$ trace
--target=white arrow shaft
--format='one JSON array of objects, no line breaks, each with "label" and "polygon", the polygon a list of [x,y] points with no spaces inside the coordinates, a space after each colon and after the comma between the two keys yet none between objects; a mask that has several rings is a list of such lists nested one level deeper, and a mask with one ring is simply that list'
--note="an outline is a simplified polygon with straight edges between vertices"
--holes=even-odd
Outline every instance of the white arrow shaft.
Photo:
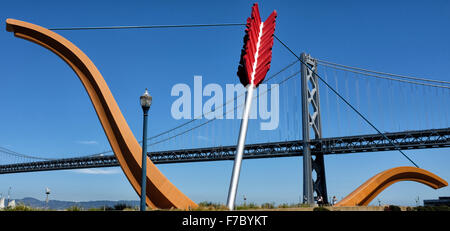
[{"label": "white arrow shaft", "polygon": [[233,210],[235,202],[238,184],[242,160],[248,125],[248,120],[250,112],[253,97],[253,93],[255,88],[253,84],[248,84],[247,89],[246,100],[242,118],[236,153],[233,170],[228,195],[227,206],[229,210]]}]

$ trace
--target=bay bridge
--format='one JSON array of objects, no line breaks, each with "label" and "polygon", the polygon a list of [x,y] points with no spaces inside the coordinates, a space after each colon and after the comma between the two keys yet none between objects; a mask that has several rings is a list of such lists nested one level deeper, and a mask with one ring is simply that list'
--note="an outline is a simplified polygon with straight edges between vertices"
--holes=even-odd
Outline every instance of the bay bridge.
[{"label": "bay bridge", "polygon": [[[447,107],[450,97],[450,82],[441,80],[388,73],[340,64],[325,60],[315,58],[304,53],[291,63],[271,71],[265,82],[270,88],[260,91],[255,98],[273,96],[275,91],[280,93],[279,111],[280,123],[276,130],[261,131],[254,121],[264,121],[259,117],[250,122],[249,129],[248,143],[245,147],[244,159],[271,158],[301,156],[311,159],[311,163],[304,165],[304,176],[313,179],[313,191],[327,200],[324,155],[388,151],[396,151],[450,147],[449,107]],[[236,149],[235,144],[239,121],[222,119],[217,116],[212,119],[196,118],[183,122],[177,126],[150,137],[149,150],[148,155],[154,163],[159,164],[230,160],[234,159]],[[67,158],[52,158],[20,153],[1,147],[0,152],[0,174],[41,171],[119,166],[117,160],[111,151],[90,154]],[[240,109],[243,105],[234,104],[243,94],[235,96],[222,105],[215,105],[214,109],[206,113],[219,113],[223,117]],[[233,110],[222,110],[231,103]],[[312,171],[317,174],[312,178]]]},{"label": "bay bridge", "polygon": [[[378,134],[368,135],[326,138],[311,141],[312,148],[311,150],[313,155],[318,153],[329,154],[344,154],[362,152],[372,152],[398,150],[398,148],[389,143],[384,137]],[[40,161],[3,165],[0,166],[0,174],[39,171],[105,167],[116,167],[120,165],[114,155],[106,155],[100,154],[95,156],[79,157]],[[188,149],[172,150],[147,153],[154,164],[159,164],[209,161],[234,160],[236,150],[236,146],[224,146],[222,147],[215,147]],[[450,147],[450,128],[436,129],[390,133],[384,134],[390,139],[394,141],[402,150],[415,149],[443,148]],[[303,156],[303,140],[292,141],[254,144],[247,145],[244,154],[244,159],[270,158],[280,157]],[[9,150],[2,148],[1,150],[4,154],[17,155]]]}]

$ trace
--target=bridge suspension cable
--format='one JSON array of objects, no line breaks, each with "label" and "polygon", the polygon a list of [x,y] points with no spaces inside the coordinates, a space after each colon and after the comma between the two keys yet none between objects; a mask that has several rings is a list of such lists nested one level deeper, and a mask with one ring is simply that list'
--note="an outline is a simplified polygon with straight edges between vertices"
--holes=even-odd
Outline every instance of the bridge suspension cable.
[{"label": "bridge suspension cable", "polygon": [[54,158],[49,158],[39,157],[28,155],[23,154],[19,153],[16,152],[3,147],[0,147],[0,152],[12,156],[23,158],[38,160],[54,160]]},{"label": "bridge suspension cable", "polygon": [[[180,129],[202,118],[202,117],[214,112],[219,108],[225,108],[226,105],[232,103],[240,97],[244,96],[246,93],[241,93],[243,94],[233,96],[235,97],[227,101],[213,110],[207,112],[186,122],[167,130],[148,138],[147,140],[153,140],[164,135],[176,130]],[[161,143],[165,142],[203,126],[211,122],[216,120],[216,117],[189,129],[178,133],[167,138],[148,144],[148,146],[152,146]],[[289,68],[300,61],[296,59],[296,60],[282,68],[277,72],[265,79],[262,83],[266,83],[279,75],[284,72]],[[5,151],[4,153],[17,156],[33,159],[42,160],[54,160],[50,158],[45,158],[35,157],[19,153],[9,150],[9,152]],[[104,154],[111,153],[114,151],[110,150],[106,150],[106,151],[80,156],[81,157],[85,157],[100,156]],[[300,72],[296,72],[277,83],[280,85],[284,83],[299,73]],[[223,116],[224,116],[233,111],[239,107],[243,104],[234,106],[234,108],[224,112]],[[265,92],[261,92],[260,95],[271,91],[271,88],[268,88]],[[1,147],[0,148],[0,152],[2,152]],[[139,143],[143,143],[140,140]]]},{"label": "bridge suspension cable", "polygon": [[[243,92],[242,94],[234,96],[234,98],[227,101],[213,110],[211,110],[201,115],[190,120],[175,127],[148,138],[147,140],[153,140],[157,138],[186,126],[191,123],[200,119],[204,116],[208,115],[214,112],[219,108],[223,108],[227,105],[234,102],[236,99],[245,95]],[[148,146],[152,146],[161,143],[165,142],[196,129],[210,123],[211,122],[216,120],[216,117],[201,124],[171,136],[162,140],[158,141],[148,144]],[[290,67],[299,62],[300,61],[296,60],[291,63],[287,65],[280,70],[269,77],[261,83],[265,83],[274,78],[285,71]],[[294,73],[296,74],[291,75],[284,79],[277,84],[283,84],[284,82],[298,74],[299,72]],[[234,111],[234,110],[239,107],[243,104],[235,106],[233,109],[231,109],[222,114],[225,116],[229,113]],[[112,150],[103,152],[89,155],[87,156],[94,156],[98,155],[112,152]],[[260,93],[260,95],[271,91],[270,87],[267,91]],[[138,142],[142,144],[142,141]]]},{"label": "bridge suspension cable", "polygon": [[[367,76],[389,80],[397,81],[407,83],[419,85],[434,87],[441,88],[450,89],[450,84],[449,86],[433,84],[421,82],[406,80],[397,78],[393,78],[385,76],[378,75],[376,74],[359,71],[355,69],[351,69],[340,67],[336,65],[332,65],[325,63],[321,63],[321,65],[335,69],[350,72]],[[432,80],[428,80],[428,82],[437,82],[433,80]],[[446,81],[437,81],[438,82],[448,83]],[[424,81],[426,80],[421,80]]]},{"label": "bridge suspension cable", "polygon": [[413,80],[423,81],[428,82],[441,83],[446,84],[450,84],[450,82],[441,80],[430,79],[426,78],[413,77],[409,76],[395,74],[383,72],[375,71],[346,65],[339,64],[323,60],[318,59],[314,59],[318,62],[323,64],[327,64],[329,66],[338,66],[343,68],[357,70],[361,71],[366,72],[389,76],[396,77]]},{"label": "bridge suspension cable", "polygon": [[303,64],[314,74],[333,92],[346,104],[354,111],[366,122],[388,141],[391,144],[406,158],[415,166],[418,168],[420,167],[404,153],[397,144],[396,144],[383,133],[353,106],[338,92],[332,87],[315,71],[308,66],[304,61],[300,59],[300,57],[296,54],[284,43],[275,35],[274,34],[274,38],[279,42],[292,54]]},{"label": "bridge suspension cable", "polygon": [[[148,144],[148,146],[152,146],[158,144],[172,139],[186,133],[196,129],[205,125],[217,119],[217,117],[214,117],[214,118],[207,121],[201,124],[189,129],[174,135],[163,140]],[[293,74],[287,77],[279,82],[277,83],[280,85],[284,83],[288,80],[297,75],[301,72],[299,71],[298,71]],[[224,112],[223,115],[224,116],[231,112],[234,112],[235,109],[239,107],[245,105],[243,104],[239,104],[241,105],[236,105],[234,108]],[[265,94],[271,91],[272,88],[268,88],[267,90],[261,93],[260,91],[259,95]],[[257,99],[258,95],[256,95],[252,97]],[[222,108],[224,106],[223,104]]]},{"label": "bridge suspension cable", "polygon": [[[51,28],[48,29],[56,31],[59,30],[92,30],[127,29],[151,29],[174,28],[202,28],[221,27],[240,26],[244,26],[247,24],[239,23],[217,23],[215,24],[188,24],[166,25],[142,25],[120,26],[109,26],[87,27],[71,27]],[[147,138],[147,140],[152,140],[159,137],[186,126],[199,119],[206,115],[210,114],[216,110],[217,109],[210,111],[177,126],[171,129],[162,132],[158,134],[151,137]],[[188,130],[172,136],[163,140],[163,141],[167,141],[180,135],[188,132],[214,121],[214,119],[206,122],[200,125],[194,127]],[[281,69],[281,70],[263,81],[266,82],[283,72],[287,69],[299,61],[295,60],[294,62]],[[238,98],[246,94],[243,93],[226,102],[226,103],[219,107],[224,107]],[[94,156],[101,155],[112,152],[112,150],[108,150],[102,152],[86,155],[87,156]],[[152,144],[162,143],[162,140],[157,142]],[[139,143],[143,143],[140,140]]]},{"label": "bridge suspension cable", "polygon": [[[211,113],[215,112],[215,110],[211,110],[203,114],[173,128],[148,138],[147,140],[151,140],[173,131],[185,126],[195,121],[200,119],[204,116],[208,115]],[[276,73],[272,75],[263,81],[262,83],[265,83],[274,78],[280,74],[285,71],[290,67],[299,62],[300,61],[296,60],[295,61],[289,64]],[[219,108],[223,108],[227,105],[234,102],[238,98],[245,95],[245,93],[242,93],[242,94],[234,96],[234,98],[227,101],[223,104],[217,107]],[[142,144],[142,141],[138,142]]]}]

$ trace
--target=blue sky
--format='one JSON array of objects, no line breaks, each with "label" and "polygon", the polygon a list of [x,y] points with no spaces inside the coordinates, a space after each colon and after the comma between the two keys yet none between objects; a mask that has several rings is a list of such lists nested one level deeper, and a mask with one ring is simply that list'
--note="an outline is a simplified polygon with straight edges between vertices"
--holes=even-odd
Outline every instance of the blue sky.
[{"label": "blue sky", "polygon": [[[278,13],[276,34],[296,52],[307,52],[316,58],[381,71],[450,81],[450,27],[450,3],[446,1],[363,1],[258,1],[262,18],[266,18],[274,8]],[[75,44],[89,56],[103,75],[132,131],[139,141],[142,133],[141,110],[137,99],[147,87],[154,98],[149,121],[149,134],[156,134],[183,122],[170,117],[170,106],[176,98],[170,95],[171,87],[178,83],[193,85],[193,75],[202,75],[204,84],[215,83],[222,85],[238,82],[236,73],[244,31],[243,27],[214,28],[153,29],[94,31],[62,31],[58,32]],[[109,145],[87,95],[73,71],[57,56],[39,46],[14,37],[3,29],[0,33],[0,106],[2,110],[0,122],[0,146],[22,153],[33,154],[44,157],[71,157],[109,150]],[[2,4],[0,14],[3,24],[7,18],[19,19],[49,28],[88,26],[195,24],[212,23],[244,23],[250,12],[253,1],[174,1],[170,3],[141,1],[10,1]],[[51,199],[80,201],[105,199],[114,200],[139,199],[119,168],[104,168],[0,175],[0,193],[6,194],[11,185],[14,199],[29,196],[45,199],[45,186],[52,190]],[[416,89],[408,86],[403,93],[394,89],[376,94],[377,89],[385,90],[389,83],[381,83],[372,89],[373,96],[363,98],[372,82],[361,80],[361,110],[385,131],[448,126],[448,92]],[[255,202],[297,203],[302,192],[301,161],[299,157],[244,161],[236,203],[242,203],[242,195]],[[372,153],[325,156],[329,196],[343,197],[376,173],[396,166],[411,165],[397,152]],[[162,172],[179,188],[196,202],[207,201],[225,202],[232,168],[232,161],[158,165]],[[322,97],[322,105],[332,105],[323,110],[324,136],[350,135],[357,133],[374,133],[342,105],[337,105],[329,92],[329,98]],[[415,198],[426,199],[450,195],[450,188],[435,190],[414,182],[399,182],[379,195],[381,202],[413,205]],[[423,168],[435,173],[448,181],[450,177],[448,149],[407,151],[408,155]],[[228,134],[222,143],[233,144],[237,141],[236,131],[222,125],[194,133],[195,142],[200,143],[199,136],[210,137],[217,145],[220,134]],[[272,65],[268,76],[296,59],[275,40]],[[409,99],[391,107],[391,114],[382,114],[377,107],[384,104],[379,95],[390,94],[396,99]],[[248,142],[273,138],[271,134],[259,135],[254,128]],[[299,81],[293,80],[279,91],[292,91]],[[170,143],[157,148],[176,149],[181,145]],[[333,71],[320,73],[333,79]],[[283,103],[290,99],[288,95],[281,94]],[[338,106],[341,111],[339,117],[333,112]],[[235,128],[240,124],[237,120],[231,122]],[[185,139],[180,142],[187,146],[190,142]],[[340,84],[344,93],[349,89]],[[435,94],[439,99],[430,101]],[[288,113],[282,109],[282,117]],[[299,115],[297,110],[292,118]],[[345,76],[352,85],[351,78]]]}]

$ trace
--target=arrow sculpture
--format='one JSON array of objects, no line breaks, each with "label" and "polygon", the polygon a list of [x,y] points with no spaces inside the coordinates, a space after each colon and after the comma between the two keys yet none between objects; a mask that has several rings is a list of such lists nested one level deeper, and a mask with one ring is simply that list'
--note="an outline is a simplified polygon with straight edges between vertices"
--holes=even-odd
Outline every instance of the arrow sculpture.
[{"label": "arrow sculpture", "polygon": [[228,209],[233,211],[242,159],[247,130],[248,119],[252,102],[253,94],[254,89],[263,81],[270,67],[271,58],[272,54],[273,38],[275,27],[275,21],[277,14],[275,10],[270,15],[265,22],[262,22],[260,17],[257,2],[252,7],[251,17],[248,18],[247,21],[244,39],[244,45],[241,54],[240,64],[239,64],[237,74],[242,84],[246,87],[247,91],[246,98],[240,130],[233,170],[228,196],[227,205]]}]

